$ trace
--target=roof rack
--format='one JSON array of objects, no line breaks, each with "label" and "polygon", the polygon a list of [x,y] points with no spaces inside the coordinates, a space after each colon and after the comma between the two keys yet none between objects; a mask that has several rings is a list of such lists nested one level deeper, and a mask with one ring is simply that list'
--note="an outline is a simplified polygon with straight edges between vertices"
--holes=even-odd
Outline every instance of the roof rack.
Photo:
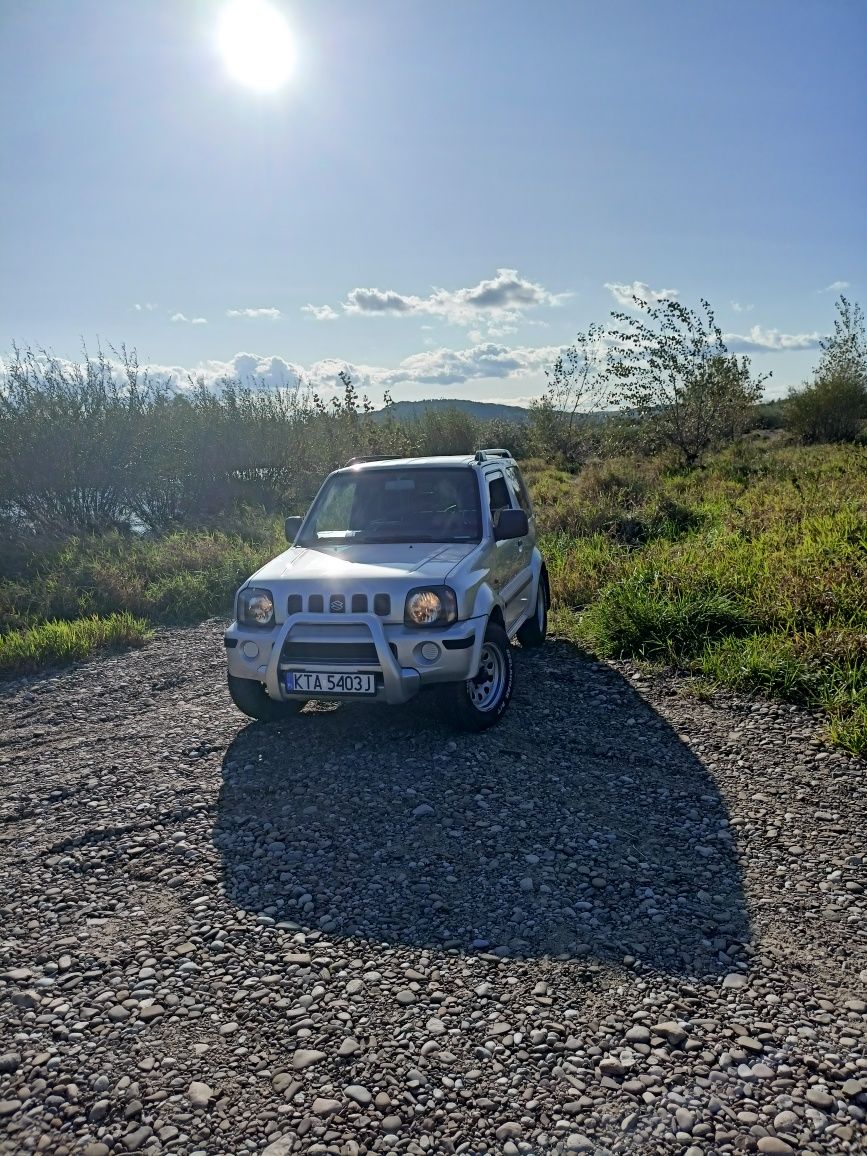
[{"label": "roof rack", "polygon": [[354,465],[377,461],[381,461],[394,460],[395,455],[391,454],[387,455],[380,455],[358,456],[353,457],[348,460],[343,468],[347,468]]},{"label": "roof rack", "polygon": [[477,462],[482,462],[488,458],[505,458],[512,459],[512,454],[508,449],[502,448],[486,448],[477,450],[474,457]]}]

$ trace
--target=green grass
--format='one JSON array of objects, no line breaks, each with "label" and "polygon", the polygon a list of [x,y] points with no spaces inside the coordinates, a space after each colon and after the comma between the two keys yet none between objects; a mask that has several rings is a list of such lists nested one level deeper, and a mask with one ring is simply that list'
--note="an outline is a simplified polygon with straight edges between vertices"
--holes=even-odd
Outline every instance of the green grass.
[{"label": "green grass", "polygon": [[[798,446],[748,439],[711,459],[703,469],[683,473],[665,459],[619,458],[592,463],[575,475],[534,460],[524,464],[534,498],[554,597],[553,626],[599,656],[662,661],[690,673],[703,694],[720,685],[771,695],[819,709],[827,716],[829,739],[852,751],[867,751],[867,446]],[[116,533],[58,541],[32,540],[2,551],[0,566],[0,646],[3,654],[21,654],[29,669],[91,652],[92,645],[65,637],[64,629],[121,615],[151,623],[187,623],[229,613],[236,586],[285,546],[279,519],[243,511],[214,531],[186,530],[155,537]],[[123,644],[124,630],[118,626],[114,644]],[[85,625],[97,646],[98,627]]]},{"label": "green grass", "polygon": [[0,674],[12,675],[79,660],[99,649],[140,644],[148,624],[191,624],[213,616],[230,616],[235,589],[252,573],[285,546],[280,522],[260,514],[236,519],[237,526],[221,531],[178,531],[159,538],[118,533],[52,542],[39,539],[26,541],[4,553],[0,573]]},{"label": "green grass", "polygon": [[46,667],[64,665],[87,658],[95,652],[143,645],[150,635],[147,622],[124,612],[103,618],[97,616],[71,621],[51,621],[20,630],[14,630],[0,636],[0,676],[7,677],[35,672]]},{"label": "green grass", "polygon": [[192,623],[214,615],[229,615],[234,593],[241,582],[286,545],[276,520],[250,517],[245,536],[238,532],[179,531],[158,539],[117,533],[98,537],[74,538],[54,546],[20,548],[18,556],[5,563],[5,575],[0,575],[0,630],[15,629],[54,619],[68,620],[123,611],[162,624]]},{"label": "green grass", "polygon": [[664,463],[636,462],[632,480],[624,462],[602,463],[575,478],[558,471],[535,470],[531,482],[547,532],[543,544],[555,596],[555,625],[599,656],[660,660],[698,676],[704,689],[713,684],[768,694],[825,711],[830,739],[852,751],[867,753],[867,450],[858,446],[797,446],[746,442],[712,459],[706,468],[687,473],[665,468]]}]

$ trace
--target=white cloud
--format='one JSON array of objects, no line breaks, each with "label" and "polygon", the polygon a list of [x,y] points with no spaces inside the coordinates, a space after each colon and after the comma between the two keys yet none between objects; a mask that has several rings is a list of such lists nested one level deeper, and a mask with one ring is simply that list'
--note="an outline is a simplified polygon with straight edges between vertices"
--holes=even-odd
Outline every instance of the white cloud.
[{"label": "white cloud", "polygon": [[675,289],[653,289],[646,283],[636,280],[630,284],[605,282],[603,287],[610,291],[619,305],[623,307],[635,308],[635,298],[653,304],[665,300],[677,298],[679,292]]},{"label": "white cloud", "polygon": [[302,307],[301,312],[311,314],[317,321],[327,321],[334,320],[338,317],[338,313],[329,305],[318,306],[309,304]]},{"label": "white cloud", "polygon": [[272,307],[230,309],[226,311],[226,316],[232,318],[264,318],[274,320],[281,318],[281,312],[278,308]]},{"label": "white cloud", "polygon": [[[570,294],[553,294],[540,284],[525,279],[515,269],[499,268],[494,277],[481,281],[476,285],[455,290],[434,289],[426,296],[403,294],[394,290],[369,287],[357,287],[349,292],[339,308],[347,315],[386,316],[414,315],[437,317],[450,323],[462,325],[496,324],[496,330],[489,330],[489,336],[503,336],[512,331],[526,309],[541,307],[551,307],[561,304]],[[338,314],[329,306],[306,305],[302,309],[320,320],[333,320]]]},{"label": "white cloud", "polygon": [[840,292],[850,287],[850,282],[843,280],[836,280],[825,287],[816,291],[819,293]]},{"label": "white cloud", "polygon": [[619,305],[623,307],[634,308],[635,304],[634,297],[652,304],[665,300],[677,298],[679,292],[675,289],[667,289],[655,290],[643,282],[636,280],[630,284],[606,282],[603,287],[610,291]]},{"label": "white cloud", "polygon": [[147,302],[143,303],[136,303],[133,305],[133,309],[138,312],[145,311],[151,312],[157,309],[159,307],[154,303]]},{"label": "white cloud", "polygon": [[462,350],[454,350],[443,348],[417,353],[405,359],[393,370],[381,370],[376,375],[377,384],[389,387],[401,383],[452,385],[482,378],[512,378],[527,374],[540,374],[554,362],[561,352],[560,347],[511,347],[488,342]]},{"label": "white cloud", "polygon": [[171,315],[170,321],[178,323],[186,323],[194,325],[203,325],[208,323],[206,318],[200,317],[189,318],[181,312],[177,312]]},{"label": "white cloud", "polygon": [[733,311],[737,313],[744,313],[751,312],[754,308],[754,304],[743,304],[737,301],[731,301],[730,305]]},{"label": "white cloud", "polygon": [[796,334],[786,334],[774,329],[766,330],[757,325],[752,327],[746,336],[733,333],[725,334],[723,339],[729,351],[737,353],[744,352],[750,353],[781,352],[817,349],[825,335],[817,332]]}]

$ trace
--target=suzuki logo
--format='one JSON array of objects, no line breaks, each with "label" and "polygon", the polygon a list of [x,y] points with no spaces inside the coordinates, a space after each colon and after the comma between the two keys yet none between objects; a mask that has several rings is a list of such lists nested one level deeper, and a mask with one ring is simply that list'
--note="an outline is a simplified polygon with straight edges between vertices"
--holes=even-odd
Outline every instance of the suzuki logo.
[{"label": "suzuki logo", "polygon": [[345,610],[345,597],[341,595],[332,595],[330,601],[330,611],[333,613],[343,613]]}]

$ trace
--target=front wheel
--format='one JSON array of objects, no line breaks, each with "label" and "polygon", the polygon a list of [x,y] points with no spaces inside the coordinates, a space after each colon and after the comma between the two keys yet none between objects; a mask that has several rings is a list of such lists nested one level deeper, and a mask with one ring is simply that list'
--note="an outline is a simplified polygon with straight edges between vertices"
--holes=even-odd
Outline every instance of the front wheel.
[{"label": "front wheel", "polygon": [[522,647],[531,648],[541,647],[546,640],[549,597],[546,575],[543,571],[539,579],[536,604],[533,615],[520,627],[517,633],[517,637]]},{"label": "front wheel", "polygon": [[300,700],[278,701],[269,696],[263,684],[258,681],[239,677],[228,674],[228,687],[230,695],[235,705],[242,713],[255,720],[268,723],[286,720],[299,712],[305,704]]},{"label": "front wheel", "polygon": [[513,656],[508,637],[504,629],[496,623],[488,623],[482,647],[478,672],[475,677],[464,682],[452,684],[445,688],[449,712],[455,714],[462,729],[473,732],[480,732],[492,726],[502,717],[512,696],[514,673]]}]

